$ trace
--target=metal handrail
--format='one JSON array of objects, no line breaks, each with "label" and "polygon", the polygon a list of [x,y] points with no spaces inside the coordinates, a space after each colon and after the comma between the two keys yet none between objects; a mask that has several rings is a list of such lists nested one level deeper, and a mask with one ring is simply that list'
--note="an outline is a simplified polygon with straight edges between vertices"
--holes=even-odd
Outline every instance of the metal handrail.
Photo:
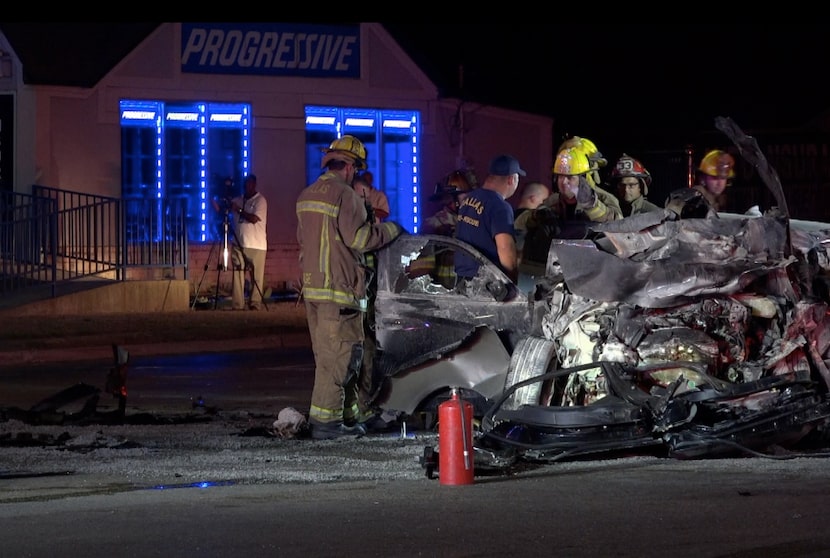
[{"label": "metal handrail", "polygon": [[17,293],[37,291],[42,298],[58,296],[61,286],[83,279],[94,278],[115,281],[130,280],[128,270],[139,268],[163,268],[182,272],[186,280],[188,271],[187,207],[184,200],[129,200],[59,189],[40,185],[32,185],[31,194],[0,192],[0,291],[7,302]]}]

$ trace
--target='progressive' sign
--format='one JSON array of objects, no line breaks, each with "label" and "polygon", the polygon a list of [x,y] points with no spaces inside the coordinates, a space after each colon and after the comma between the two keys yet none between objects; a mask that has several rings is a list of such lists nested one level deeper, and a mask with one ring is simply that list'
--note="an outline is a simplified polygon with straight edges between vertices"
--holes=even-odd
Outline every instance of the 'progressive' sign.
[{"label": "'progressive' sign", "polygon": [[278,76],[343,77],[358,78],[360,74],[360,25],[339,26],[286,23],[182,23],[181,70],[190,73],[253,74]]}]

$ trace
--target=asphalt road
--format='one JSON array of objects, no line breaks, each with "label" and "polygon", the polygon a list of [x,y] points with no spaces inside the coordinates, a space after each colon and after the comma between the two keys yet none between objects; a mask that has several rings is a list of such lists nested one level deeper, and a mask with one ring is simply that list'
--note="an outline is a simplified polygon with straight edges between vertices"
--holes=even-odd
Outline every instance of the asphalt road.
[{"label": "asphalt road", "polygon": [[[534,464],[497,471],[477,470],[473,485],[449,486],[427,475],[419,460],[426,448],[440,445],[436,433],[412,431],[330,441],[280,438],[272,429],[280,410],[291,407],[304,411],[310,396],[314,361],[306,343],[285,346],[284,336],[265,347],[223,351],[215,340],[209,349],[187,352],[187,343],[158,342],[130,358],[126,423],[110,424],[102,418],[117,407],[117,400],[104,393],[97,403],[100,420],[87,424],[34,424],[9,417],[9,407],[24,409],[77,382],[100,387],[113,363],[111,354],[93,359],[56,360],[0,365],[0,449],[0,556],[50,557],[67,553],[92,557],[208,555],[285,556],[493,556],[536,555],[570,556],[809,557],[830,555],[830,536],[826,531],[826,503],[830,494],[830,470],[824,457],[747,458],[691,461],[640,457]],[[83,412],[81,400],[66,412]]]},{"label": "asphalt road", "polygon": [[0,320],[0,368],[23,365],[77,361],[112,360],[112,345],[118,345],[127,348],[133,357],[140,357],[173,354],[222,352],[310,345],[303,306],[293,301],[271,302],[265,311],[235,311],[228,309],[146,313],[113,313],[82,315],[38,316],[3,316]]},{"label": "asphalt road", "polygon": [[[0,530],[4,556],[51,557],[64,552],[98,558],[117,556],[304,556],[341,557],[345,555],[406,557],[423,556],[714,557],[825,557],[830,551],[830,537],[826,529],[826,504],[828,496],[828,469],[822,459],[767,462],[753,460],[695,463],[633,458],[610,461],[557,464],[506,477],[478,477],[473,485],[445,486],[422,477],[361,480],[337,478],[325,482],[293,481],[145,484],[121,478],[122,489],[112,487],[117,479],[58,477],[1,480],[0,485],[30,494],[23,501],[0,503]],[[359,457],[365,445],[339,442],[343,461],[356,468],[372,465]],[[261,469],[277,470],[283,462],[259,459]],[[282,451],[270,448],[275,457]]]}]

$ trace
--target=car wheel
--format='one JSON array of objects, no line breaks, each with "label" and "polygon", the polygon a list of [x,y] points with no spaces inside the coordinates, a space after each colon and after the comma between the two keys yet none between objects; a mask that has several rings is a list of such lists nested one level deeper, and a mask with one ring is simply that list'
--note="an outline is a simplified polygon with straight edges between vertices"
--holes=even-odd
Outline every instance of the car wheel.
[{"label": "car wheel", "polygon": [[[505,382],[505,390],[520,382],[546,373],[551,361],[556,353],[555,344],[547,339],[533,336],[522,339],[518,342],[512,356]],[[516,409],[525,404],[535,405],[540,403],[544,386],[542,382],[536,382],[517,389],[502,405],[502,409],[509,410]]]}]

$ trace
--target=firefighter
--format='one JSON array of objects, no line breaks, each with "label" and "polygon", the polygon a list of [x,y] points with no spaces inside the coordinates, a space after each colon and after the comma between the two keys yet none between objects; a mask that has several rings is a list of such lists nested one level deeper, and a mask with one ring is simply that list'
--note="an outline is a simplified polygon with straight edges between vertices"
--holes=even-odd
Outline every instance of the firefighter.
[{"label": "firefighter", "polygon": [[[471,193],[460,206],[456,237],[477,248],[480,253],[498,266],[513,282],[518,282],[518,261],[515,241],[513,208],[507,200],[516,192],[521,177],[526,176],[526,172],[515,157],[503,153],[490,161],[488,175],[482,187]],[[467,284],[477,276],[482,261],[464,252],[456,252],[455,257],[455,271],[459,279],[458,289],[464,293]]]},{"label": "firefighter", "polygon": [[[582,150],[588,159],[590,170],[585,173],[585,178],[591,186],[596,187],[602,185],[600,170],[607,165],[607,161],[599,150],[595,143],[589,139],[578,136],[574,136],[567,139],[561,144],[557,150],[557,154],[568,148],[578,148]],[[556,174],[555,166],[552,173]]]},{"label": "firefighter", "polygon": [[[430,201],[443,201],[445,205],[441,209],[427,219],[424,224],[424,234],[436,234],[454,237],[457,223],[458,208],[467,196],[477,185],[477,180],[472,170],[458,169],[448,174],[442,183],[437,184],[435,193],[430,197]],[[456,282],[454,267],[454,252],[450,250],[444,250],[435,255],[428,246],[410,268],[410,276],[415,277],[421,275],[429,274],[433,282],[441,285],[448,289],[453,289]]]},{"label": "firefighter", "polygon": [[599,187],[598,164],[590,151],[586,151],[583,146],[579,145],[565,148],[557,154],[553,169],[557,189],[535,212],[548,208],[562,221],[580,221],[605,222],[620,219],[622,214],[618,199],[613,194]]},{"label": "firefighter", "polygon": [[532,275],[541,274],[546,263],[551,240],[555,238],[584,238],[588,232],[588,225],[592,222],[605,222],[623,218],[618,198],[599,186],[600,180],[599,171],[605,160],[592,141],[577,137],[567,141],[556,155],[553,168],[556,189],[526,220],[527,229],[521,259],[525,272]]},{"label": "firefighter", "polygon": [[367,205],[367,211],[372,222],[380,222],[388,218],[391,212],[387,195],[382,191],[374,187],[373,182],[373,174],[367,170],[356,176],[354,180],[353,187]]},{"label": "firefighter", "polygon": [[550,196],[551,192],[550,188],[546,185],[540,182],[531,182],[524,186],[522,193],[521,198],[514,213],[514,228],[517,250],[519,257],[521,257],[525,238],[527,233],[527,220],[532,215],[532,211],[537,208]]},{"label": "firefighter", "polygon": [[624,153],[617,161],[611,173],[611,180],[616,186],[624,216],[628,216],[662,209],[647,199],[648,188],[652,180],[650,174],[640,161]]},{"label": "firefighter", "polygon": [[566,147],[557,154],[553,168],[557,189],[543,205],[551,207],[562,220],[588,220],[594,222],[604,222],[620,219],[622,215],[618,199],[611,193],[601,188],[598,170],[604,160],[591,141],[590,147],[584,142],[580,145]]},{"label": "firefighter", "polygon": [[710,150],[702,159],[698,168],[697,181],[693,188],[701,193],[711,208],[715,211],[723,210],[726,205],[726,197],[725,190],[730,184],[735,175],[735,158],[730,154],[721,150]]},{"label": "firefighter", "polygon": [[430,197],[430,201],[444,201],[443,207],[425,221],[424,230],[425,234],[440,234],[448,236],[454,236],[459,205],[475,186],[477,182],[472,172],[459,169],[451,172],[445,179],[443,184],[439,183],[434,194]]},{"label": "firefighter", "polygon": [[299,261],[302,274],[302,291],[315,361],[315,377],[309,413],[312,439],[325,439],[365,434],[369,425],[378,418],[369,405],[371,379],[362,374],[365,313],[370,304],[367,298],[366,254],[387,244],[401,234],[402,228],[393,221],[370,224],[364,202],[351,187],[356,171],[366,168],[366,150],[360,139],[347,135],[333,141],[324,153],[320,167],[327,170],[300,194],[296,204],[298,223],[297,234],[300,247]]}]

